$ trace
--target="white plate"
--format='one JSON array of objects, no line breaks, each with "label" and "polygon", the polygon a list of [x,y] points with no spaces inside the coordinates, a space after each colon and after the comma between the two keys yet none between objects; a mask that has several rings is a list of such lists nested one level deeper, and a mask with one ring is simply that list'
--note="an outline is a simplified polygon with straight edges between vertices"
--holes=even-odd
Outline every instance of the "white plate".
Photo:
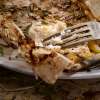
[{"label": "white plate", "polygon": [[[32,70],[32,66],[31,66],[27,63],[20,59],[21,60],[9,60],[8,58],[4,57],[0,57],[0,64],[1,66],[14,71],[29,75],[34,75],[33,71]],[[76,72],[71,74],[63,73],[60,78],[59,76],[59,79],[87,79],[96,78],[100,78],[100,69],[95,69],[90,71]]]}]

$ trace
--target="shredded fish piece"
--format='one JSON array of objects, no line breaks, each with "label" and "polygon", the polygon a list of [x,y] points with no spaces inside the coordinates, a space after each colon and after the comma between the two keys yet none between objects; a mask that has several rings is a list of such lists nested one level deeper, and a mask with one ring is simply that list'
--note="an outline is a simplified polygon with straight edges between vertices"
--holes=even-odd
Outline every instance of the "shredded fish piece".
[{"label": "shredded fish piece", "polygon": [[[13,43],[14,45],[15,41],[18,45],[18,50],[21,56],[24,57],[25,60],[32,65],[33,65],[33,69],[38,76],[42,78],[45,82],[51,83],[53,84],[58,79],[60,74],[65,70],[63,69],[67,69],[67,66],[68,68],[71,63],[72,65],[72,61],[71,61],[62,55],[56,52],[58,51],[56,49],[55,51],[53,47],[53,49],[49,47],[50,48],[38,47],[35,45],[35,41],[32,40],[32,39],[25,35],[23,33],[20,29],[21,28],[17,27],[15,23],[11,20],[9,20],[2,18],[2,20],[0,20],[1,25],[1,29],[2,31],[0,33],[1,38],[4,39],[6,38],[6,40],[5,40],[8,44]],[[4,26],[8,27],[7,28],[7,31],[5,31],[5,27]],[[3,35],[2,33],[3,31]],[[10,36],[11,34],[11,38]],[[47,73],[48,71],[48,75]],[[60,48],[59,49],[60,51]]]}]

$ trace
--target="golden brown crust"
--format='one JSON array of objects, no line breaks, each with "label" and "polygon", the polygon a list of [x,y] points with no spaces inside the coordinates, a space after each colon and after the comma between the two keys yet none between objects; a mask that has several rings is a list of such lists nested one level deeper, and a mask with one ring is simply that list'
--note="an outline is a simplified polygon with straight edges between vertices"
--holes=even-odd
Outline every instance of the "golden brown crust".
[{"label": "golden brown crust", "polygon": [[79,0],[77,1],[80,7],[81,9],[82,7],[82,9],[86,15],[86,17],[87,15],[89,19],[92,20],[95,18],[89,9],[86,5],[82,0]]},{"label": "golden brown crust", "polygon": [[91,19],[89,20],[94,20],[95,19],[99,21],[100,21],[100,10],[99,12],[100,6],[100,0],[77,0],[78,3],[81,8],[82,8],[86,15],[87,16]]}]

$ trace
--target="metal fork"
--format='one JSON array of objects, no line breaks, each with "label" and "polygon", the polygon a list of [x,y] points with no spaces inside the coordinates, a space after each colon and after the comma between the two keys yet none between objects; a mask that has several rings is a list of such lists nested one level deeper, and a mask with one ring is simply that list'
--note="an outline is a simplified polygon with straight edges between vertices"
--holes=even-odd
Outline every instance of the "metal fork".
[{"label": "metal fork", "polygon": [[44,45],[48,45],[50,44],[55,45],[59,45],[63,48],[68,47],[74,45],[75,45],[86,42],[92,40],[99,40],[100,38],[100,23],[95,21],[92,21],[88,22],[82,23],[69,27],[62,32],[61,33],[57,33],[48,37],[43,40]]}]

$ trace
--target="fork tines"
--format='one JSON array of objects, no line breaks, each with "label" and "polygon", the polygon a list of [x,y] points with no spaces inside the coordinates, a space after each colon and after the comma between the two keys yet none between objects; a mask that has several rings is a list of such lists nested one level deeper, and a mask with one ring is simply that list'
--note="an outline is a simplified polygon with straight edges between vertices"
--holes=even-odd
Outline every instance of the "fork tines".
[{"label": "fork tines", "polygon": [[45,45],[50,45],[48,44],[56,45],[60,45],[62,47],[66,47],[70,46],[74,44],[77,44],[85,42],[89,40],[93,39],[92,34],[91,36],[92,31],[90,27],[88,26],[88,22],[84,23],[82,23],[69,27],[62,32],[63,33],[58,33],[46,38],[47,39],[43,39],[45,40],[43,41]]}]

